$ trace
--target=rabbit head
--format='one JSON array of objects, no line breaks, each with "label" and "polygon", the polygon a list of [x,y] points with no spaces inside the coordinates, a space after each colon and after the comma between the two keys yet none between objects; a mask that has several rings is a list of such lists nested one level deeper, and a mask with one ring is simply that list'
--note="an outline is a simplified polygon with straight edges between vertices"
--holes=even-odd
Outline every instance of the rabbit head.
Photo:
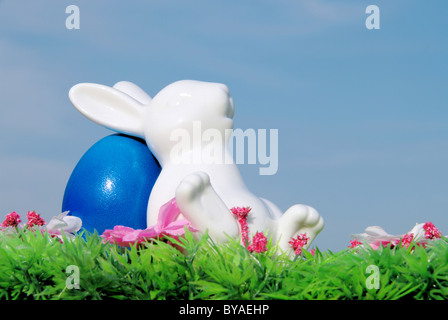
[{"label": "rabbit head", "polygon": [[192,134],[194,122],[200,122],[202,130],[212,129],[219,130],[224,138],[228,138],[225,131],[233,128],[234,105],[228,89],[224,84],[189,80],[183,80],[172,83],[161,90],[153,99],[136,85],[129,82],[119,82],[113,87],[90,83],[81,83],[72,87],[69,93],[69,97],[74,106],[87,118],[111,130],[145,139],[152,152],[161,163],[168,157],[171,149],[175,143],[171,135],[174,130],[181,129]]}]

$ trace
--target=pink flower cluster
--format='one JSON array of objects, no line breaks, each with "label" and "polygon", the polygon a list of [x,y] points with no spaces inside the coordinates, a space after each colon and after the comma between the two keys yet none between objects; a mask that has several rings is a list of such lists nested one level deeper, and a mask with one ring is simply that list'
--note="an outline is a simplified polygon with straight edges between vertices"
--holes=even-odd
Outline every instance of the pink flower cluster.
[{"label": "pink flower cluster", "polygon": [[[28,211],[27,214],[27,222],[26,227],[31,228],[34,226],[41,226],[45,225],[45,221],[44,220],[39,214],[34,211]],[[18,227],[21,222],[22,222],[20,216],[20,215],[15,212],[10,212],[6,217],[2,224],[2,227]]]},{"label": "pink flower cluster", "polygon": [[414,234],[412,233],[408,234],[405,234],[401,239],[401,247],[406,246],[407,249],[411,243],[412,242],[414,238]]},{"label": "pink flower cluster", "polygon": [[293,249],[296,255],[298,255],[302,254],[302,248],[306,245],[307,245],[310,238],[306,236],[306,233],[301,233],[303,234],[299,234],[296,238],[292,238],[289,242],[289,243]]},{"label": "pink flower cluster", "polygon": [[251,207],[234,207],[229,210],[237,217],[241,230],[242,241],[245,246],[250,252],[254,252],[261,253],[267,251],[267,241],[268,243],[266,236],[261,232],[257,232],[253,237],[251,245],[250,243],[249,234],[249,230],[247,222],[247,218],[251,210]]},{"label": "pink flower cluster", "polygon": [[350,248],[354,248],[360,245],[362,245],[362,242],[358,241],[360,240],[354,239],[355,240],[350,240],[350,244],[352,245],[348,246]]},{"label": "pink flower cluster", "polygon": [[8,214],[2,224],[2,227],[17,227],[21,222],[21,220],[20,215],[15,212],[12,212]]},{"label": "pink flower cluster", "polygon": [[428,222],[424,224],[423,228],[425,231],[425,238],[428,239],[432,240],[434,239],[441,238],[442,235],[440,231],[436,228],[432,222]]},{"label": "pink flower cluster", "polygon": [[[255,252],[259,253],[268,251],[267,244],[268,242],[266,236],[262,232],[258,232],[253,236],[251,244],[249,237],[249,228],[247,223],[247,219],[251,209],[250,207],[234,207],[229,210],[237,217],[241,230],[242,242],[247,248],[250,252]],[[293,249],[296,255],[302,253],[302,248],[307,245],[310,238],[304,233],[292,239],[289,243]],[[312,255],[316,254],[315,253],[315,249],[311,250]]]},{"label": "pink flower cluster", "polygon": [[249,230],[247,222],[247,218],[249,213],[250,213],[251,209],[250,207],[234,207],[230,209],[233,214],[237,217],[241,230],[242,242],[246,247],[249,243]]},{"label": "pink flower cluster", "polygon": [[[370,245],[376,251],[380,246],[393,248],[399,245],[403,247],[409,248],[410,244],[414,241],[416,245],[426,247],[427,241],[437,239],[442,237],[442,233],[436,228],[432,222],[427,222],[425,223],[418,224],[409,232],[400,236],[391,235],[387,233],[380,227],[370,227],[366,228],[366,233],[356,235],[355,239],[350,241],[350,245],[349,248],[353,248],[364,245],[364,243]],[[357,238],[360,238],[364,241],[361,241]]]},{"label": "pink flower cluster", "polygon": [[46,223],[42,217],[34,211],[28,211],[27,215],[28,223],[27,221],[28,228],[30,228],[34,226],[42,226],[46,224]]},{"label": "pink flower cluster", "polygon": [[247,249],[251,252],[254,252],[259,253],[267,251],[267,244],[268,242],[266,237],[262,232],[258,232],[253,236],[252,243],[253,244],[248,245]]},{"label": "pink flower cluster", "polygon": [[139,245],[151,239],[161,238],[164,236],[170,236],[176,239],[185,234],[185,226],[191,231],[194,232],[199,231],[191,225],[189,221],[181,219],[178,219],[181,213],[174,198],[161,207],[159,213],[157,224],[146,229],[142,230],[119,225],[114,227],[111,231],[110,229],[105,230],[102,236],[105,242],[115,243],[121,246],[129,246],[135,244]]}]

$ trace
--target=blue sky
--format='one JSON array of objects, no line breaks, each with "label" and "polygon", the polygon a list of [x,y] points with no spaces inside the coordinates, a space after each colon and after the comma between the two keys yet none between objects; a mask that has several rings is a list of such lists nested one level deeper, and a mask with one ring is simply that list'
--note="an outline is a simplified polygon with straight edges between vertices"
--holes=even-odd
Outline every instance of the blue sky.
[{"label": "blue sky", "polygon": [[[94,82],[111,85],[123,79],[135,82],[152,95],[171,82],[182,79],[222,82],[228,86],[235,102],[235,128],[279,129],[279,169],[275,176],[259,176],[257,165],[240,165],[242,174],[253,192],[274,202],[284,210],[296,203],[308,204],[317,209],[326,221],[326,226],[314,243],[322,249],[340,250],[349,244],[350,234],[362,232],[366,226],[379,225],[394,234],[406,233],[418,222],[431,221],[444,232],[448,232],[448,78],[448,3],[444,0],[370,0],[329,0],[185,1],[62,1],[0,0],[0,154],[0,219],[13,210],[24,215],[29,210],[35,210],[48,218],[60,212],[65,186],[74,167],[86,150],[97,141],[112,132],[89,121],[76,111],[67,98],[69,89],[78,82]],[[365,8],[373,3],[380,8],[381,30],[367,30]],[[80,8],[80,30],[67,30],[65,8],[72,3]]]}]

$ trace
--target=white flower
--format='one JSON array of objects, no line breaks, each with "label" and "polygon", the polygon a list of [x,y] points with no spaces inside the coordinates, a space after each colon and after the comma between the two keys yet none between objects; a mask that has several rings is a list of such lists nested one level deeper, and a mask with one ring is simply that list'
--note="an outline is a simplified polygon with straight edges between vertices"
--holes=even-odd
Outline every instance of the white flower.
[{"label": "white flower", "polygon": [[407,233],[408,234],[413,234],[413,239],[418,241],[421,240],[425,239],[425,232],[424,227],[425,223],[417,223],[413,228],[412,230]]},{"label": "white flower", "polygon": [[64,233],[66,237],[71,239],[75,237],[75,233],[81,229],[82,225],[82,221],[79,217],[67,215],[68,211],[62,213],[57,216],[52,217],[46,226],[48,233],[52,235],[57,236],[62,240],[62,233]]},{"label": "white flower", "polygon": [[365,229],[365,233],[350,235],[355,239],[359,240],[363,243],[368,244],[375,250],[382,245],[384,246],[390,243],[394,245],[398,244],[401,238],[401,235],[392,235],[388,233],[382,228],[378,226],[370,226]]}]

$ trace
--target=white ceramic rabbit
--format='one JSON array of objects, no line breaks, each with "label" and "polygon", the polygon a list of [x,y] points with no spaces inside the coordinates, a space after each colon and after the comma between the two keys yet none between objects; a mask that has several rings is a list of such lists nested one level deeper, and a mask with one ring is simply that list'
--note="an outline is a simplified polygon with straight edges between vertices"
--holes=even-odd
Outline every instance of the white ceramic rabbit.
[{"label": "white ceramic rabbit", "polygon": [[[251,233],[262,231],[278,243],[281,250],[292,254],[292,250],[288,242],[299,233],[306,233],[310,238],[309,245],[324,226],[323,220],[316,210],[306,205],[294,205],[283,214],[273,203],[253,195],[247,188],[226,147],[222,153],[224,161],[191,161],[193,154],[212,147],[221,148],[228,145],[233,124],[234,104],[226,86],[222,84],[189,80],[184,80],[170,84],[152,98],[136,85],[130,82],[122,81],[111,87],[98,84],[86,83],[76,84],[69,92],[70,101],[84,116],[97,123],[115,131],[145,139],[149,148],[161,165],[162,170],[152,190],[148,205],[147,218],[148,226],[156,224],[160,206],[174,197],[183,215],[200,231],[208,230],[209,235],[217,242],[227,241],[229,236],[235,238],[240,232],[240,228],[229,208],[248,206],[252,209],[247,221]],[[182,149],[175,162],[173,158],[173,148],[178,147],[178,141],[174,139],[172,133],[180,129],[194,136],[194,122],[200,122],[202,130],[212,129],[221,133],[222,141],[195,138],[189,149]]]}]

